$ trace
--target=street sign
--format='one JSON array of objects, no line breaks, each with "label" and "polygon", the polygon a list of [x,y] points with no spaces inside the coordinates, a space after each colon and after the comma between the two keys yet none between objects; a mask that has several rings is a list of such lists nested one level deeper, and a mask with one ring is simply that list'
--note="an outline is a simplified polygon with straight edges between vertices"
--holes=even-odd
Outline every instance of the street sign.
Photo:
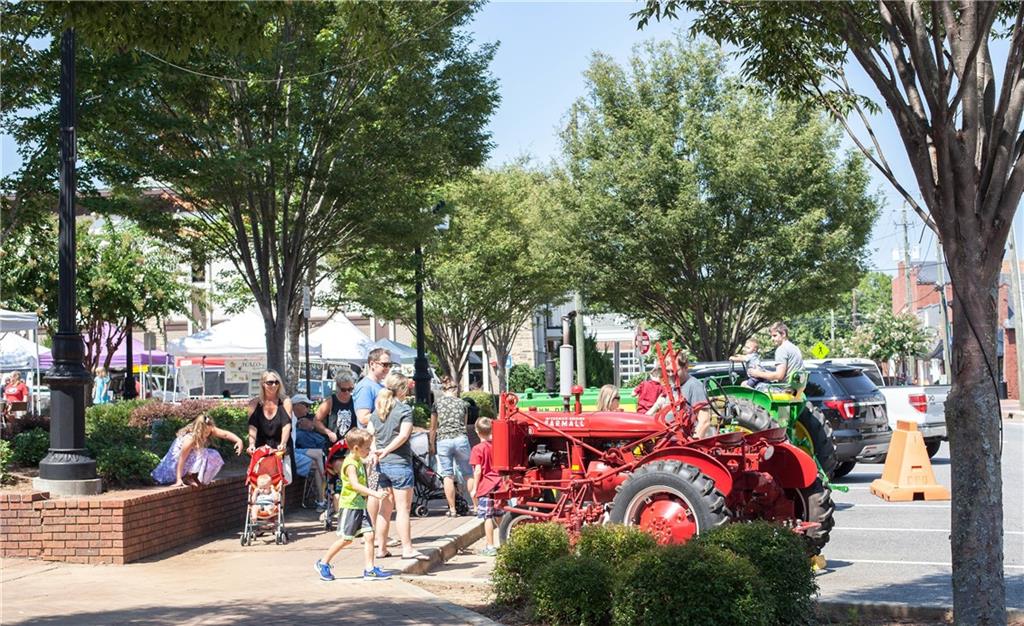
[{"label": "street sign", "polygon": [[830,352],[830,350],[827,345],[823,341],[819,341],[811,348],[811,352],[813,356],[817,359],[825,359]]},{"label": "street sign", "polygon": [[306,320],[310,318],[311,308],[311,297],[310,290],[308,286],[303,286],[302,299],[303,316]]},{"label": "street sign", "polygon": [[649,353],[651,345],[650,336],[646,331],[639,331],[636,336],[635,341],[635,345],[641,355],[645,355]]}]

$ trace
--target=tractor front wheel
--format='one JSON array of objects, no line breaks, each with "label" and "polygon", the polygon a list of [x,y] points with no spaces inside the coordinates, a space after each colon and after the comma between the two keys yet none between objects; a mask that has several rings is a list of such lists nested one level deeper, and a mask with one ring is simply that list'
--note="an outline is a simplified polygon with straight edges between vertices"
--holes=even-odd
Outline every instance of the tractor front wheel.
[{"label": "tractor front wheel", "polygon": [[724,497],[710,478],[691,465],[669,460],[653,462],[638,468],[622,484],[612,503],[610,522],[638,527],[654,536],[659,544],[683,544],[694,536],[723,524],[728,520]]},{"label": "tractor front wheel", "polygon": [[788,490],[789,495],[794,499],[796,506],[796,515],[799,520],[819,523],[818,527],[807,531],[804,536],[807,544],[809,553],[813,556],[819,554],[829,540],[831,531],[835,523],[834,519],[835,505],[831,497],[831,490],[823,484],[819,477],[811,486],[803,489]]},{"label": "tractor front wheel", "polygon": [[499,542],[502,546],[507,542],[513,530],[518,526],[531,523],[535,523],[538,519],[533,516],[520,513],[505,513],[501,518],[498,528],[498,536]]}]

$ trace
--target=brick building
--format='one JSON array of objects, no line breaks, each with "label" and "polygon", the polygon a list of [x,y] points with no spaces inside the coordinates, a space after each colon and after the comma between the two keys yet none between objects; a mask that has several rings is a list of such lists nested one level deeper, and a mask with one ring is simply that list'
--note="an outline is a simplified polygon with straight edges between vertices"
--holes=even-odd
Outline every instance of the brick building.
[{"label": "brick building", "polygon": [[[892,309],[894,313],[909,311],[918,316],[926,327],[933,329],[936,342],[925,359],[920,359],[918,366],[918,380],[925,383],[945,381],[945,368],[941,344],[942,304],[937,261],[910,263],[911,299],[907,307],[904,264],[900,261],[898,271],[892,282]],[[998,296],[997,356],[996,371],[997,380],[1006,396],[1016,400],[1019,396],[1017,381],[1017,340],[1014,329],[1014,308],[1011,304],[1011,264],[1005,261],[999,281]],[[951,333],[952,325],[954,292],[947,275],[943,281]]]}]

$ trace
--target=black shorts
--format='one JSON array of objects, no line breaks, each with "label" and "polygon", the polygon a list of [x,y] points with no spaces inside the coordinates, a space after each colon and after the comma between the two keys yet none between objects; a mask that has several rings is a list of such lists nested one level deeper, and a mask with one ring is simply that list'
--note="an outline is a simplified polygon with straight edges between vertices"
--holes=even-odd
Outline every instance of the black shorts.
[{"label": "black shorts", "polygon": [[369,533],[372,534],[374,530],[370,516],[365,509],[348,509],[342,508],[339,512],[339,521],[337,530],[337,534],[345,539],[353,539]]}]

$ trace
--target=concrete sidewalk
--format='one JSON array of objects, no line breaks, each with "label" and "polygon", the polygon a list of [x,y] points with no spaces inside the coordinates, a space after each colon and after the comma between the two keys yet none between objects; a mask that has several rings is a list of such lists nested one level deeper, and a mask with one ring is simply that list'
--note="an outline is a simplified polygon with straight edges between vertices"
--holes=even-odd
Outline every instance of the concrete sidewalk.
[{"label": "concrete sidewalk", "polygon": [[[0,565],[0,624],[240,624],[350,623],[364,622],[410,625],[469,624],[489,623],[478,615],[440,599],[415,586],[397,579],[398,573],[417,564],[394,557],[377,561],[382,568],[396,573],[396,578],[388,581],[362,581],[362,545],[346,547],[335,561],[336,582],[320,582],[313,564],[334,539],[334,533],[325,533],[312,511],[297,510],[287,517],[292,540],[288,545],[276,546],[271,536],[260,537],[252,547],[240,546],[239,530],[156,557],[124,566],[78,565],[22,559],[4,559]],[[448,545],[447,552],[455,552],[455,537],[471,537],[478,531],[471,517],[447,518],[438,510],[426,518],[413,518],[414,545],[428,555]]]}]

